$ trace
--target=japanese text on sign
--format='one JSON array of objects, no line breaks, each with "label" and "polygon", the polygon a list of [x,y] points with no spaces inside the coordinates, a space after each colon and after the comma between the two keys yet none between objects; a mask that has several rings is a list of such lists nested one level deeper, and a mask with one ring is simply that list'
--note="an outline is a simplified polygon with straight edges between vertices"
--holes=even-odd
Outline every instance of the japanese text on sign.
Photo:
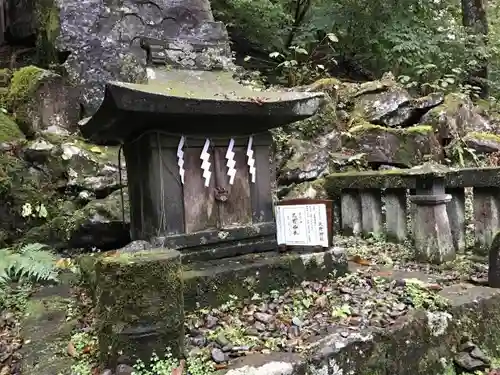
[{"label": "japanese text on sign", "polygon": [[275,211],[277,230],[277,239],[278,245],[299,246],[318,246],[329,247],[328,235],[328,231],[326,207],[324,204],[312,204],[310,205],[279,205],[275,206]]}]

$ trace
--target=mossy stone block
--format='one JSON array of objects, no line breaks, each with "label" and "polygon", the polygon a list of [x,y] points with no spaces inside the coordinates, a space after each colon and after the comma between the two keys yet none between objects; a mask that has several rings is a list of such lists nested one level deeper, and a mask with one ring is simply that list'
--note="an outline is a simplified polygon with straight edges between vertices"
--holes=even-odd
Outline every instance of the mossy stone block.
[{"label": "mossy stone block", "polygon": [[162,355],[166,348],[170,348],[175,356],[183,353],[184,327],[184,307],[181,260],[180,252],[168,249],[155,249],[133,253],[117,254],[97,259],[95,267],[97,331],[102,363],[115,366],[119,356],[129,362],[134,362],[138,359],[148,362],[153,352]]}]

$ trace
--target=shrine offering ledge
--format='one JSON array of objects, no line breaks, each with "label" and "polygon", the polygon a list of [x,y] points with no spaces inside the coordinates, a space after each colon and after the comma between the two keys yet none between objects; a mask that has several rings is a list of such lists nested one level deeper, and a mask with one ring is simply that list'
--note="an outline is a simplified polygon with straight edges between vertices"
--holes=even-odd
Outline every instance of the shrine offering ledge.
[{"label": "shrine offering ledge", "polygon": [[410,239],[414,241],[416,259],[437,264],[455,259],[456,253],[464,251],[466,247],[466,221],[465,188],[473,188],[473,204],[474,250],[481,255],[486,255],[494,235],[500,228],[500,167],[451,169],[440,165],[431,165],[403,170],[337,173],[326,176],[325,187],[329,195],[335,199],[334,217],[338,218],[337,227],[344,235],[382,235],[395,242],[400,242]]}]

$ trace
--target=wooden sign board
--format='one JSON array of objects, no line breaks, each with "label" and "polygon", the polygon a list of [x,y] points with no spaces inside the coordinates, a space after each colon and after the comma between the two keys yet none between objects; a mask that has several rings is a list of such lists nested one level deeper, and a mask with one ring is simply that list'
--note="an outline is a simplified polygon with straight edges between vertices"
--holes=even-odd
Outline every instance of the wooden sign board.
[{"label": "wooden sign board", "polygon": [[328,200],[298,199],[280,201],[275,207],[275,215],[277,230],[277,242],[279,247],[316,247],[327,248],[332,245],[332,202]]}]

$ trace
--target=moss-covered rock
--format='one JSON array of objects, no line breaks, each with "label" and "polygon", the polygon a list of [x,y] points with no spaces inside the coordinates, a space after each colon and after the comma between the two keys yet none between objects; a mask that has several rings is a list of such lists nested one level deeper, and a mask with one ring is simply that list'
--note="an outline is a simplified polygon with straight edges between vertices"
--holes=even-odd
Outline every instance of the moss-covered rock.
[{"label": "moss-covered rock", "polygon": [[414,166],[429,160],[441,160],[442,156],[442,149],[434,134],[434,129],[430,126],[422,125],[401,129],[388,128],[371,124],[362,120],[358,120],[353,122],[352,126],[349,131],[342,136],[342,143],[344,147],[354,150],[359,153],[365,153],[368,162],[377,165],[381,164],[408,167]]},{"label": "moss-covered rock", "polygon": [[118,356],[124,356],[133,363],[138,358],[148,362],[153,351],[161,355],[169,346],[175,356],[183,355],[184,331],[184,307],[181,254],[174,250],[156,249],[132,254],[129,253],[100,258],[96,264],[96,324],[102,363],[116,365]]},{"label": "moss-covered rock", "polygon": [[500,137],[496,134],[484,132],[470,132],[465,135],[463,139],[469,148],[471,148],[478,153],[491,153],[500,151]]},{"label": "moss-covered rock", "polygon": [[482,110],[476,107],[467,95],[459,93],[452,93],[445,96],[443,104],[432,109],[423,116],[420,123],[433,126],[437,131],[440,139],[453,139],[458,137],[462,137],[469,132],[494,132],[494,126],[489,122],[487,118],[481,115]]},{"label": "moss-covered rock", "polygon": [[14,114],[16,121],[26,135],[31,136],[41,131],[59,132],[76,130],[80,110],[72,88],[68,86],[62,76],[35,66],[28,66],[14,72],[5,100],[8,109]]},{"label": "moss-covered rock", "polygon": [[126,245],[130,242],[129,223],[130,223],[128,193],[124,189],[123,211],[122,206],[121,191],[117,190],[105,198],[101,199],[94,199],[80,208],[78,202],[69,200],[65,201],[58,215],[43,225],[33,228],[24,235],[23,240],[27,242],[36,242],[47,243],[58,249],[85,249],[90,250],[96,248],[104,250],[116,249]]},{"label": "moss-covered rock", "polygon": [[4,113],[0,111],[0,143],[14,141],[24,139],[24,133],[20,129],[18,125]]}]

